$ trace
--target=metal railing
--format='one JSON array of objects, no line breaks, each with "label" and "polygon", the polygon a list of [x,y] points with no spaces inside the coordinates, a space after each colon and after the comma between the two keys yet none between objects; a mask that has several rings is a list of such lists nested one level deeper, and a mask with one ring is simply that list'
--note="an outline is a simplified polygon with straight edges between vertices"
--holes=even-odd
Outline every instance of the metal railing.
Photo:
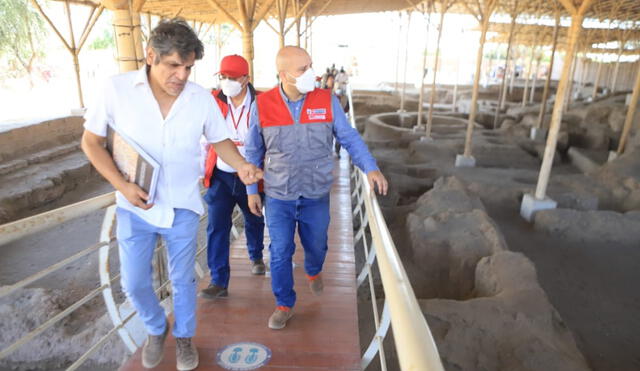
[{"label": "metal railing", "polygon": [[[379,356],[381,370],[387,371],[387,363],[383,343],[391,324],[401,371],[445,371],[433,337],[413,291],[412,287],[390,234],[373,189],[369,184],[367,177],[361,170],[353,167],[351,178],[353,185],[352,200],[355,205],[353,209],[353,218],[360,223],[354,238],[354,247],[361,242],[364,250],[365,263],[357,278],[358,287],[368,280],[371,298],[375,330],[375,334],[361,360],[361,370],[366,369],[375,357]],[[379,312],[372,270],[376,264],[380,274],[385,298],[381,317]],[[347,89],[349,108],[349,116],[352,127],[356,127],[351,85]]]},{"label": "metal railing", "polygon": [[[79,252],[11,285],[0,287],[0,299],[5,297],[71,264],[96,252],[99,252],[99,285],[89,293],[0,351],[0,360],[5,358],[44,332],[62,321],[91,300],[102,294],[105,306],[113,324],[112,328],[94,344],[88,345],[88,349],[78,359],[68,366],[66,370],[76,370],[113,336],[117,333],[129,351],[134,352],[138,346],[134,336],[126,326],[136,315],[135,309],[122,315],[122,308],[130,303],[127,299],[118,305],[113,293],[113,286],[120,277],[119,272],[112,277],[109,261],[112,248],[116,246],[113,228],[116,209],[114,192],[110,193],[0,226],[0,246],[57,226],[69,221],[106,208],[98,243],[90,246]],[[155,291],[168,311],[172,311],[170,288],[166,263],[166,251],[163,240],[159,239],[154,258]],[[198,259],[206,249],[206,244],[198,244],[196,256],[196,273],[201,279],[209,271],[200,265]],[[231,229],[232,239],[238,238],[239,233],[234,225],[241,214],[236,207]],[[206,214],[199,219],[201,223],[207,220]]]},{"label": "metal railing", "polygon": [[[371,294],[374,320],[376,332],[362,358],[361,365],[363,371],[378,354],[383,371],[387,369],[383,343],[389,328],[393,326],[396,349],[402,370],[437,371],[444,370],[434,341],[398,254],[377,201],[364,173],[355,168],[350,175],[354,185],[352,196],[355,205],[352,216],[359,219],[359,228],[354,238],[354,247],[361,242],[364,246],[365,264],[357,279],[358,288],[367,280]],[[138,346],[134,337],[126,326],[136,315],[135,311],[123,314],[121,310],[128,300],[118,305],[113,295],[113,285],[120,277],[119,273],[112,277],[109,262],[110,251],[115,245],[113,230],[116,210],[114,192],[0,226],[0,246],[27,236],[62,224],[68,221],[106,208],[100,235],[99,242],[12,285],[0,287],[0,299],[9,295],[76,261],[99,251],[99,286],[74,303],[0,351],[1,360],[67,317],[87,302],[102,294],[107,311],[114,325],[108,332],[66,369],[73,370],[77,369],[114,335],[118,334],[130,352],[134,352]],[[155,254],[156,292],[164,302],[171,300],[169,280],[167,275],[164,244],[160,239]],[[372,269],[375,265],[379,269],[385,297],[382,315],[378,310]],[[206,249],[206,244],[199,244],[196,257],[196,272],[200,278],[208,273],[197,261]],[[346,92],[349,100],[351,125],[355,128],[355,120],[351,86]],[[239,234],[234,224],[241,214],[236,210],[232,225],[232,237],[237,238]],[[199,219],[201,223],[207,219],[206,214]],[[166,305],[170,311],[173,305]]]}]

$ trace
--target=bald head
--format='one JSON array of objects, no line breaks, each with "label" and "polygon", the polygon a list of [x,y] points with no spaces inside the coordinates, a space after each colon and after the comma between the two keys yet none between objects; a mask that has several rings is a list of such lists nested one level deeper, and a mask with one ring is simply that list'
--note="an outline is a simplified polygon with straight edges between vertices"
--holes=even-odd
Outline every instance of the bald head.
[{"label": "bald head", "polygon": [[299,47],[293,46],[286,46],[280,49],[276,57],[276,65],[278,73],[284,72],[288,74],[292,77],[297,77],[304,73],[307,69],[311,67],[311,58],[305,50]]}]

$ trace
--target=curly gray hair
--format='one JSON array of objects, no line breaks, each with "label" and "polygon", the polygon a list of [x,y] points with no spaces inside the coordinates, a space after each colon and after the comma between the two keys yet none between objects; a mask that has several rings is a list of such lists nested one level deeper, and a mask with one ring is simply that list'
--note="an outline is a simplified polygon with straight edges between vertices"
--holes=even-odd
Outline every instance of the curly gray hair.
[{"label": "curly gray hair", "polygon": [[186,59],[193,52],[197,61],[203,58],[204,52],[204,46],[195,33],[185,20],[177,18],[166,20],[161,20],[157,26],[152,30],[148,44],[157,54],[154,64],[159,64],[160,58],[177,52],[182,59]]}]

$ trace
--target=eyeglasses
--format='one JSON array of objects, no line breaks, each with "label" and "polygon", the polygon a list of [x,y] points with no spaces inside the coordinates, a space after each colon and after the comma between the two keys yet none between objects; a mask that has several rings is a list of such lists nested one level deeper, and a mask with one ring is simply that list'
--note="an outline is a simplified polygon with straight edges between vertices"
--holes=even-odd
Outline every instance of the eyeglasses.
[{"label": "eyeglasses", "polygon": [[238,81],[243,77],[232,78],[232,77],[220,74],[219,73],[218,78],[220,81],[227,80],[234,81]]}]

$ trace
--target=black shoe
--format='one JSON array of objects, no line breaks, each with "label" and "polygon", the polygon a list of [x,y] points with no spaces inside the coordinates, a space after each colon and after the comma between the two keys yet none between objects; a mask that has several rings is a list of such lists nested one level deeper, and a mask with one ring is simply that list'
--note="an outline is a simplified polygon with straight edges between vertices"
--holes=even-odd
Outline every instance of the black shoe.
[{"label": "black shoe", "polygon": [[266,270],[265,265],[263,259],[259,259],[259,260],[252,261],[251,268],[251,273],[254,275],[264,275]]},{"label": "black shoe", "polygon": [[227,289],[222,287],[215,284],[211,284],[205,289],[201,290],[200,295],[202,298],[210,300],[214,300],[221,297],[227,297],[228,295],[228,291]]}]

